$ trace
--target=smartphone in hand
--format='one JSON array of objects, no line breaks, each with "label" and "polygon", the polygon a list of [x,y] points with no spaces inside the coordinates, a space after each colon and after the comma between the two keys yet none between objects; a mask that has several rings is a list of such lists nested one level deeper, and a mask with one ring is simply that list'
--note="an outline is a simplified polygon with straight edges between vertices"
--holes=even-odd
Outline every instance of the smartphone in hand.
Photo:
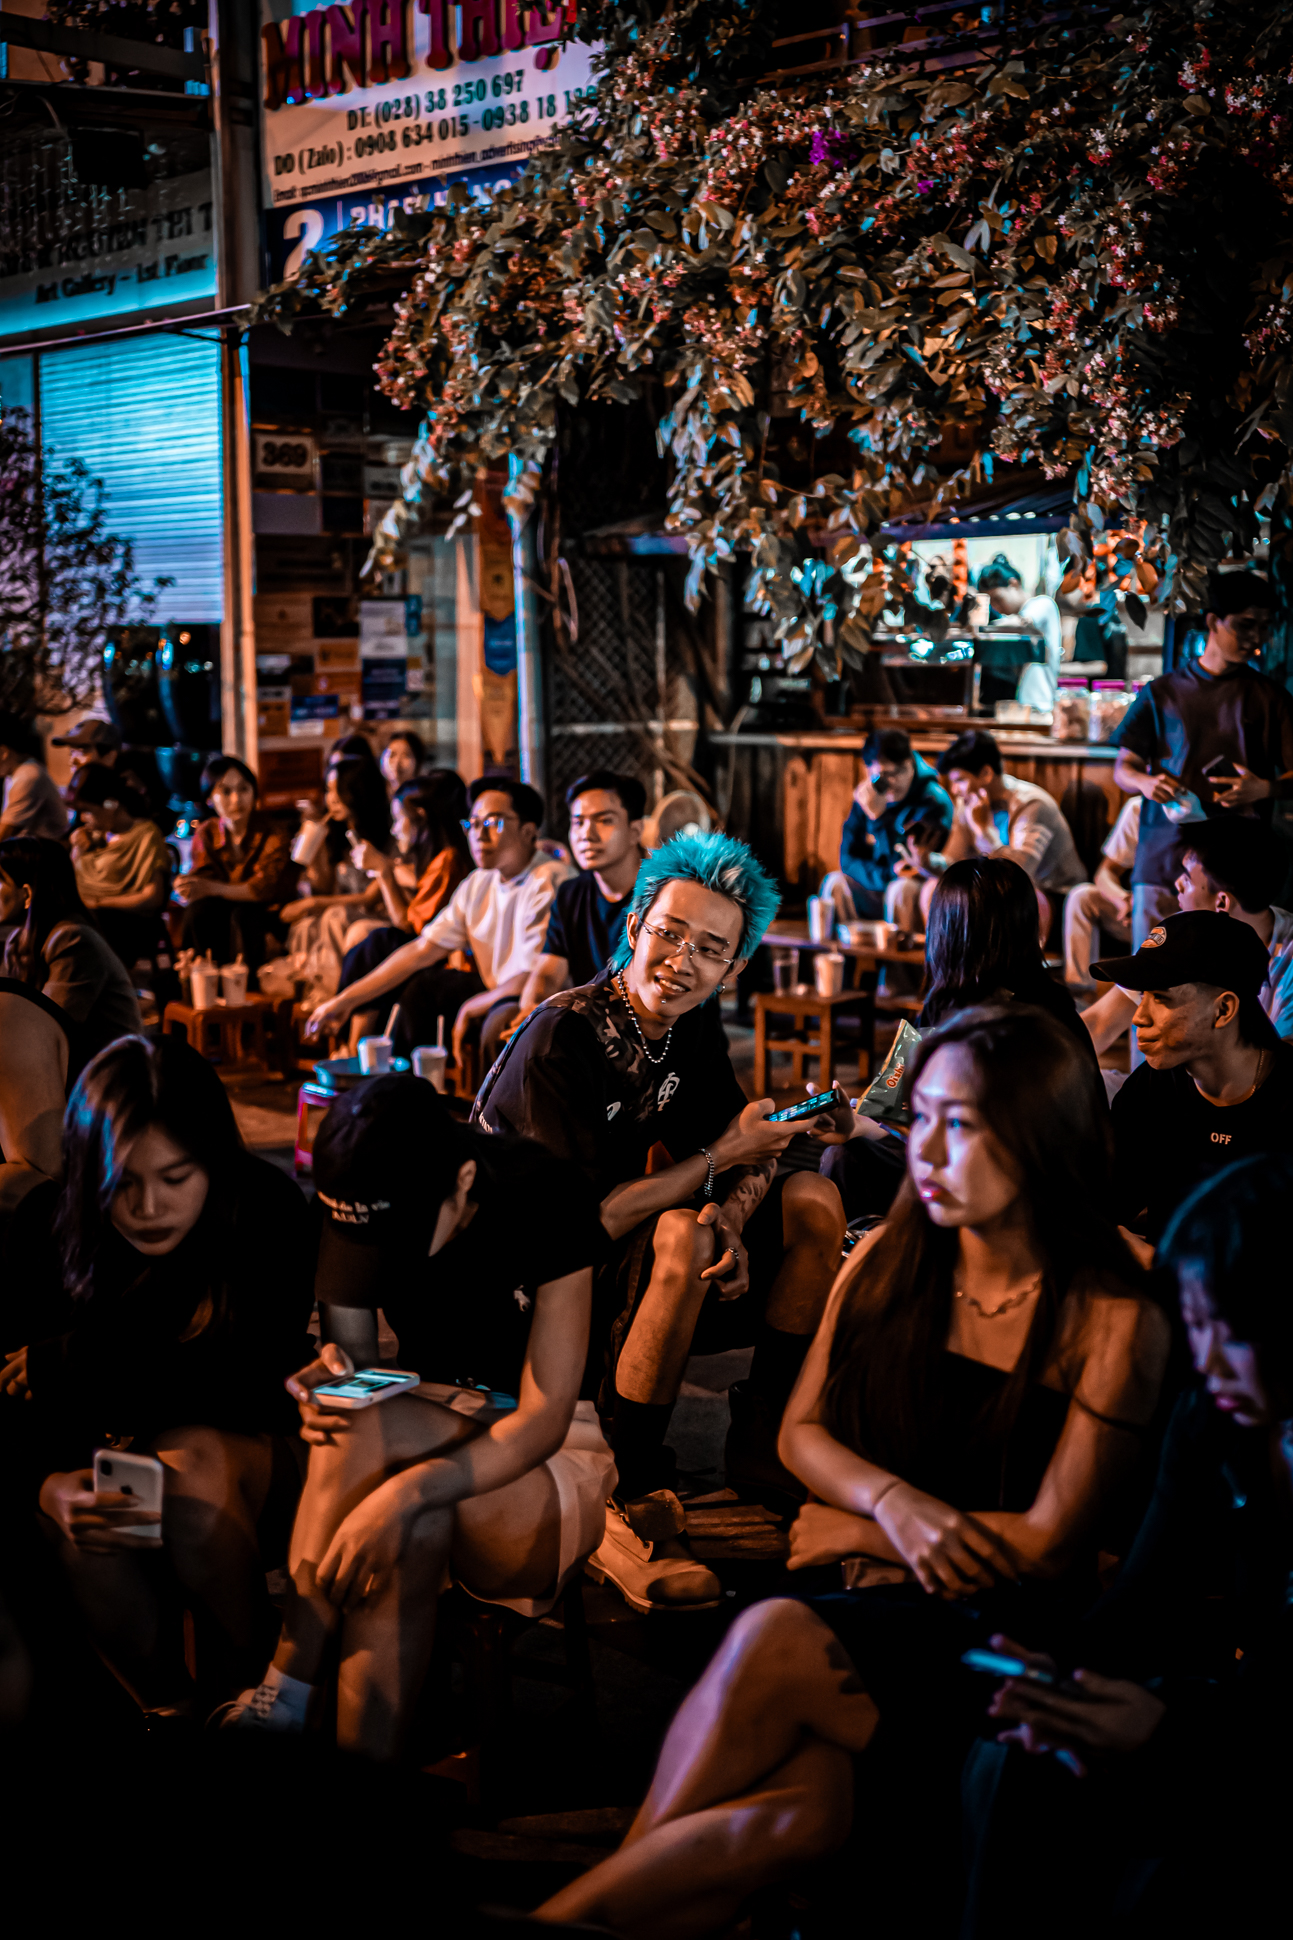
[{"label": "smartphone in hand", "polygon": [[835,1087],[831,1090],[813,1095],[798,1103],[769,1115],[767,1123],[790,1123],[819,1116],[836,1108],[841,1101]]},{"label": "smartphone in hand", "polygon": [[[126,1453],[110,1449],[99,1449],[93,1456],[93,1486],[95,1495],[117,1493],[137,1498],[140,1508],[161,1514],[163,1508],[164,1466],[155,1456]],[[163,1538],[160,1522],[121,1526],[118,1533],[138,1537],[161,1545]]]},{"label": "smartphone in hand", "polygon": [[382,1368],[366,1368],[310,1389],[310,1402],[337,1409],[358,1410],[368,1407],[419,1385],[421,1378],[416,1372]]}]

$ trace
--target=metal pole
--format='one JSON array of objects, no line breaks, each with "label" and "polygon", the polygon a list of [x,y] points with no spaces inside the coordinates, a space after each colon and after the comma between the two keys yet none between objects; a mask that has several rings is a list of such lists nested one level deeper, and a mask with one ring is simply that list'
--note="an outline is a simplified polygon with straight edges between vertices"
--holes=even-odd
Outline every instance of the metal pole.
[{"label": "metal pole", "polygon": [[516,502],[524,468],[515,453],[509,459],[508,513],[512,536],[512,560],[514,584],[518,685],[518,747],[521,779],[542,791],[545,779],[545,751],[541,701],[539,616],[533,582],[536,564],[535,538],[530,505],[522,507]]},{"label": "metal pole", "polygon": [[[222,745],[255,768],[259,760],[254,618],[254,559],[247,367],[240,331],[227,325],[221,332],[222,465],[224,541],[224,616],[221,629]],[[218,301],[223,310],[249,302],[259,283],[256,189],[255,38],[248,0],[211,0],[208,45],[209,73],[213,99]]]}]

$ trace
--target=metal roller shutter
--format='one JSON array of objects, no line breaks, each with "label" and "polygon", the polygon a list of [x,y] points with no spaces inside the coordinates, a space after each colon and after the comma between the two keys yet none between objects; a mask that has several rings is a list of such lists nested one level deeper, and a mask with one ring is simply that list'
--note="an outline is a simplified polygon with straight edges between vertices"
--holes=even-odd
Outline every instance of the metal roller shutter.
[{"label": "metal roller shutter", "polygon": [[176,582],[161,593],[154,618],[217,622],[223,618],[223,561],[219,345],[167,334],[109,344],[68,347],[40,357],[40,411],[43,442],[59,460],[79,456],[106,486],[109,529],[134,543],[135,568],[146,585],[165,574]]}]

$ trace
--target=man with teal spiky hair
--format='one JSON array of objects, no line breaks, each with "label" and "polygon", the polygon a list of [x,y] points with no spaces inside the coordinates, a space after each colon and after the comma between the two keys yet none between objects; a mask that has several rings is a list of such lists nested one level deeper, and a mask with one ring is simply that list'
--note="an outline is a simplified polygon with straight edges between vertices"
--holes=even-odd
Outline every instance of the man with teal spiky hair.
[{"label": "man with teal spiky hair", "polygon": [[595,1284],[591,1375],[619,1467],[619,1490],[608,1506],[604,1541],[588,1565],[642,1611],[713,1607],[722,1592],[717,1578],[689,1554],[665,1436],[689,1354],[755,1346],[749,1386],[732,1392],[733,1422],[726,1455],[727,1482],[752,1494],[793,1484],[774,1453],[779,1420],[830,1291],[845,1224],[837,1190],[817,1173],[777,1164],[802,1126],[768,1123],[772,1100],[746,1101],[728,1059],[716,1001],[756,948],[778,905],[774,885],[745,845],[728,835],[678,835],[644,859],[635,884],[623,942],[608,967],[590,984],[552,996],[529,1016],[484,1081],[472,1117],[490,1130],[532,1137],[581,1166],[596,1188],[609,1245]]}]

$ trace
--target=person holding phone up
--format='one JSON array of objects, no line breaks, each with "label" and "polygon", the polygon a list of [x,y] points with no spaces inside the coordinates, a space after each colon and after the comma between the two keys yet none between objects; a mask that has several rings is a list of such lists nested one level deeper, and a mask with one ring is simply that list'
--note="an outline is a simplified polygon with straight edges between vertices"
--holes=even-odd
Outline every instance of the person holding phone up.
[{"label": "person holding phone up", "polygon": [[[578,1171],[529,1142],[487,1137],[456,1123],[429,1082],[386,1075],[354,1089],[330,1108],[313,1147],[314,1174],[323,1224],[316,1289],[326,1338],[321,1355],[289,1380],[310,1452],[307,1480],[292,1535],[290,1570],[294,1590],[272,1665],[228,1710],[229,1725],[278,1731],[303,1730],[329,1641],[338,1636],[337,1735],[340,1746],[383,1760],[396,1757],[427,1667],[445,1570],[474,1597],[540,1617],[599,1543],[616,1470],[590,1400],[583,1398],[593,1266],[606,1245],[594,1200]],[[344,1408],[316,1392],[377,1361],[377,1303],[398,1336],[400,1362],[422,1382],[366,1406]]]},{"label": "person holding phone up", "polygon": [[[43,1187],[10,1237],[0,1302],[0,1403],[7,1443],[31,1477],[31,1489],[94,1644],[144,1711],[202,1715],[258,1671],[268,1620],[261,1518],[290,1515],[300,1483],[292,1436],[296,1416],[282,1384],[308,1341],[314,1251],[306,1203],[296,1184],[243,1146],[225,1088],[208,1062],[175,1036],[153,1044],[135,1035],[112,1043],[87,1066],[70,1097],[64,1127],[65,1175],[61,1195]],[[155,1456],[165,1468],[161,1553],[152,1538],[125,1533],[154,1519],[118,1490],[95,1492],[91,1463],[95,1450]],[[198,1683],[187,1671],[178,1611],[181,1597],[195,1615]]]},{"label": "person holding phone up", "polygon": [[621,1481],[591,1572],[611,1580],[639,1611],[712,1607],[722,1595],[717,1577],[691,1557],[665,1439],[689,1355],[754,1345],[750,1382],[729,1391],[733,1418],[724,1462],[729,1485],[752,1491],[797,1488],[776,1459],[776,1427],[829,1292],[845,1227],[839,1194],[817,1171],[820,1149],[806,1139],[808,1172],[778,1165],[805,1123],[770,1122],[773,1100],[746,1101],[728,1057],[715,1000],[753,953],[777,906],[774,888],[746,846],[727,835],[679,835],[642,861],[617,953],[592,983],[548,997],[509,1042],[479,1092],[473,1118],[488,1129],[532,1137],[577,1165],[593,1186],[611,1245],[595,1288],[593,1348],[605,1368],[600,1400]]},{"label": "person holding phone up", "polygon": [[1202,653],[1145,686],[1122,722],[1113,779],[1121,790],[1144,798],[1132,873],[1131,941],[1137,950],[1151,929],[1177,908],[1175,885],[1192,824],[1225,812],[1271,822],[1274,801],[1293,798],[1293,700],[1284,686],[1253,667],[1270,625],[1276,595],[1268,581],[1252,571],[1236,571],[1215,576],[1204,617],[1207,633]]},{"label": "person holding phone up", "polygon": [[863,1239],[840,1274],[781,1427],[781,1456],[813,1494],[792,1528],[790,1570],[802,1573],[803,1597],[767,1600],[741,1615],[669,1730],[650,1792],[621,1850],[546,1903],[537,1916],[643,1934],[669,1930],[684,1909],[706,1909],[689,1932],[723,1931],[753,1890],[834,1849],[850,1830],[855,1759],[885,1725],[866,1776],[864,1828],[873,1869],[920,1891],[926,1927],[938,1932],[939,1859],[954,1873],[956,1774],[983,1715],[984,1689],[959,1660],[966,1646],[1088,1597],[1111,1510],[1135,1469],[1166,1363],[1169,1333],[1112,1221],[1104,1097],[1090,1060],[1054,1020],[1036,1012],[987,1007],[959,1013],[926,1038],[915,1061],[907,1177],[888,1222]]}]

